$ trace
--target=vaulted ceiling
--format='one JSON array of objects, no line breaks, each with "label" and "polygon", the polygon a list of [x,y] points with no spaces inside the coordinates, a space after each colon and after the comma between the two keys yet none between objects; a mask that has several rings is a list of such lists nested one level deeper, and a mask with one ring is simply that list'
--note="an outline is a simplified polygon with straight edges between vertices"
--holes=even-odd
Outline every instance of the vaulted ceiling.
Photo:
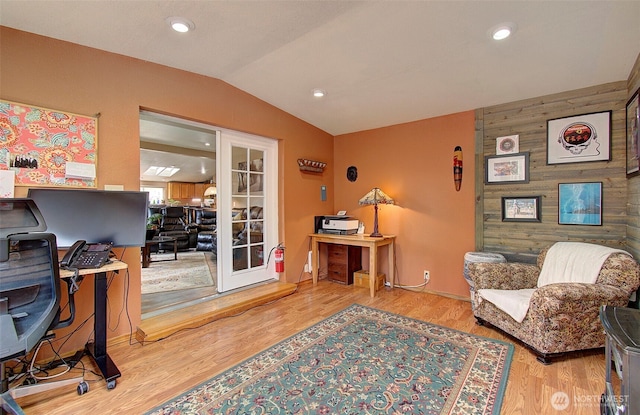
[{"label": "vaulted ceiling", "polygon": [[[2,25],[218,78],[290,113],[333,135],[368,129],[626,79],[640,50],[640,1],[329,1],[182,1],[152,0],[138,1],[0,0],[0,21]],[[191,19],[196,29],[184,35],[171,30],[166,20],[173,15]],[[506,22],[517,28],[511,37],[498,43],[490,38],[489,29]],[[311,96],[313,88],[323,88],[328,94],[320,100]]]}]

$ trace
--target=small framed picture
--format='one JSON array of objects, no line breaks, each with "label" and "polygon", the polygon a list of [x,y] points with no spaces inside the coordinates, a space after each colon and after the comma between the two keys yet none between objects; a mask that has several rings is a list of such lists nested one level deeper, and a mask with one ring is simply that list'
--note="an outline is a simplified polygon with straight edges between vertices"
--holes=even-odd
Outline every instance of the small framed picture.
[{"label": "small framed picture", "polygon": [[519,152],[519,135],[512,135],[506,136],[496,138],[496,155],[513,154]]},{"label": "small framed picture", "polygon": [[640,173],[640,87],[626,104],[626,172],[628,177],[634,176]]},{"label": "small framed picture", "polygon": [[496,156],[485,156],[485,184],[504,184],[525,183],[529,183],[529,152],[524,152],[510,155]]},{"label": "small framed picture", "polygon": [[541,196],[520,196],[516,197],[502,197],[502,222],[541,222]]},{"label": "small framed picture", "polygon": [[563,118],[547,120],[547,165],[556,164],[611,160],[611,121],[612,111],[586,114]]},{"label": "small framed picture", "polygon": [[593,182],[589,183],[560,183],[558,190],[558,200],[559,204],[558,209],[558,223],[569,225],[591,225],[598,226],[602,225],[602,182]]}]

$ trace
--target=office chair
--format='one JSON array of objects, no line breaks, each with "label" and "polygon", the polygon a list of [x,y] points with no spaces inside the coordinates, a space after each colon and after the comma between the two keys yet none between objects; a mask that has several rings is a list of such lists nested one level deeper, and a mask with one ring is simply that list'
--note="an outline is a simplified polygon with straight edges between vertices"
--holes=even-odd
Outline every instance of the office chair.
[{"label": "office chair", "polygon": [[1,393],[0,397],[1,413],[7,412],[20,415],[25,413],[13,399],[77,383],[77,393],[82,394],[89,390],[82,376],[58,381],[39,383],[33,372],[27,371],[25,384],[13,387],[7,374],[10,368],[5,365],[8,361],[28,354],[42,342],[52,338],[52,330],[68,326],[72,323],[75,312],[72,292],[69,296],[69,305],[70,317],[60,321],[60,282],[56,238],[53,234],[44,232],[46,228],[45,221],[34,202],[29,199],[0,199],[0,334],[0,366]]}]

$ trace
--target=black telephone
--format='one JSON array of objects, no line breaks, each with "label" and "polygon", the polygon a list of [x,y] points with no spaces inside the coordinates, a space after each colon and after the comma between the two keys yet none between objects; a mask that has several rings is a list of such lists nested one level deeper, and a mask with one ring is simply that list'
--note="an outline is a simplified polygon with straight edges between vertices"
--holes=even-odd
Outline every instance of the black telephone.
[{"label": "black telephone", "polygon": [[73,244],[60,262],[60,267],[65,268],[79,269],[86,268],[101,268],[109,259],[111,249],[113,245],[110,243],[92,243],[88,244],[83,240],[79,240]]}]

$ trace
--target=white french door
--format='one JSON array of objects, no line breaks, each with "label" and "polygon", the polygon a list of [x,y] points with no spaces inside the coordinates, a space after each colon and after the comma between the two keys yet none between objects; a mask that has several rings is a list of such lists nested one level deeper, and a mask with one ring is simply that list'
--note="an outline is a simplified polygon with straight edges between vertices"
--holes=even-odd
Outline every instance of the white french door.
[{"label": "white french door", "polygon": [[278,278],[272,259],[267,267],[270,252],[278,243],[277,150],[279,143],[275,140],[234,131],[222,130],[218,144],[217,182],[218,264],[218,291],[223,292],[261,282]]}]

